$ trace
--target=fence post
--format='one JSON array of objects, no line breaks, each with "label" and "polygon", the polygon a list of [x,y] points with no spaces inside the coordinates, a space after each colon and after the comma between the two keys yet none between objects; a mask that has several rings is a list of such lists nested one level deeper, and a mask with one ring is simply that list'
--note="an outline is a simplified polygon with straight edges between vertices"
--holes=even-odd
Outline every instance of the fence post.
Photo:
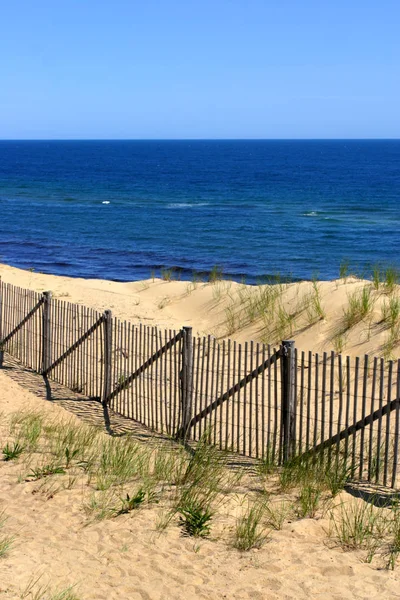
[{"label": "fence post", "polygon": [[3,301],[3,291],[1,277],[0,275],[0,368],[2,367],[4,359],[4,350],[2,342],[3,336],[2,314],[3,310],[2,311]]},{"label": "fence post", "polygon": [[192,327],[185,326],[183,329],[182,362],[181,388],[182,408],[182,422],[181,426],[182,434],[182,439],[187,439],[190,435],[188,428],[192,415],[193,378],[192,365],[193,367],[193,342]]},{"label": "fence post", "polygon": [[295,341],[289,340],[284,340],[281,347],[282,353],[281,359],[282,363],[282,408],[283,456],[283,463],[287,462],[291,457],[295,448],[296,437],[295,426],[295,412],[296,408],[295,387]]},{"label": "fence post", "polygon": [[3,338],[2,323],[2,311],[3,299],[2,288],[2,284],[1,275],[0,278],[0,343]]},{"label": "fence post", "polygon": [[44,304],[43,302],[42,325],[42,372],[45,372],[47,368],[51,365],[51,307],[52,291],[43,292]]},{"label": "fence post", "polygon": [[104,379],[103,398],[102,400],[103,404],[107,402],[107,397],[111,394],[112,378],[112,313],[109,309],[104,312],[105,319],[104,324]]}]

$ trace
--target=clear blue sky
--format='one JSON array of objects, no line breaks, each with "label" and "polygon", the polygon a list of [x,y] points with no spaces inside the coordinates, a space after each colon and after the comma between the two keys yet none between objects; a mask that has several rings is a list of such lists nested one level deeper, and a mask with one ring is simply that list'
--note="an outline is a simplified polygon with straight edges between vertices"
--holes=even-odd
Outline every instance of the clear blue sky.
[{"label": "clear blue sky", "polygon": [[400,138],[400,0],[13,0],[0,0],[0,139],[79,138]]}]

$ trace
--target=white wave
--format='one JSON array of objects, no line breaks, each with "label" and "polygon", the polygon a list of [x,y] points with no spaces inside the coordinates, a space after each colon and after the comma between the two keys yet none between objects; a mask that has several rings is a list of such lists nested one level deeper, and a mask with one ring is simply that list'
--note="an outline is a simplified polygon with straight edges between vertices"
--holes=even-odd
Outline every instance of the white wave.
[{"label": "white wave", "polygon": [[200,202],[198,203],[171,203],[167,205],[167,208],[175,209],[198,207],[207,206],[211,203],[207,202]]},{"label": "white wave", "polygon": [[303,214],[302,216],[317,216],[318,214],[318,212],[316,211],[312,211],[304,213]]},{"label": "white wave", "polygon": [[106,205],[110,204],[110,201],[102,201],[102,204],[106,204]]}]

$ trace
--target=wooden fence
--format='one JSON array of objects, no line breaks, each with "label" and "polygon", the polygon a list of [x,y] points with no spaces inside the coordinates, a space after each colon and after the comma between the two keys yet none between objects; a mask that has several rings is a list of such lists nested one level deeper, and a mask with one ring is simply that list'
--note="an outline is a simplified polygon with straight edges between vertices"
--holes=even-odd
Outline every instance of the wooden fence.
[{"label": "wooden fence", "polygon": [[375,357],[352,358],[332,353],[306,353],[298,350],[293,341],[284,341],[278,349],[252,341],[241,344],[228,339],[218,343],[214,337],[194,337],[189,326],[176,331],[134,324],[114,318],[109,310],[103,313],[51,297],[50,291],[40,294],[0,282],[0,365],[3,352],[8,352],[26,366],[42,374],[46,380],[52,380],[109,406],[111,410],[161,433],[190,441],[198,440],[207,432],[212,442],[221,449],[281,465],[293,457],[320,450],[345,459],[356,477],[396,488],[398,476],[400,397],[400,361],[386,361]]}]

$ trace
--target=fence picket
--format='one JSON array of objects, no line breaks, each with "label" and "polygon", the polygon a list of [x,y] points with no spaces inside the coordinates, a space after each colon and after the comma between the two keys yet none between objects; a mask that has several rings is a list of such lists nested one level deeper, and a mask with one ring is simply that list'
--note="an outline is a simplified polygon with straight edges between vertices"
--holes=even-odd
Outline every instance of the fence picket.
[{"label": "fence picket", "polygon": [[[385,487],[387,485],[388,475],[389,452],[390,442],[390,418],[392,412],[388,411],[386,417],[386,428],[385,445],[384,466],[384,470],[383,483]],[[390,404],[391,400],[392,379],[393,371],[393,361],[389,361],[388,377],[387,386],[387,404]]]},{"label": "fence picket", "polygon": [[[364,419],[366,415],[366,401],[367,389],[368,367],[368,362],[369,358],[368,355],[365,355],[364,360],[363,382],[362,399],[362,419]],[[360,454],[359,463],[359,476],[361,479],[363,475],[364,465],[364,455],[365,433],[365,429],[362,429],[360,435],[360,449],[359,456]]]},{"label": "fence picket", "polygon": [[391,487],[394,488],[396,484],[396,480],[398,463],[399,439],[400,415],[400,359],[397,362],[396,387],[396,392],[397,402],[395,416],[395,431],[394,436],[393,459],[393,467],[392,474]]},{"label": "fence picket", "polygon": [[[375,472],[375,481],[377,484],[379,480],[380,470],[380,457],[381,451],[382,429],[382,417],[380,417],[378,423],[377,441],[375,463],[376,461]],[[380,374],[379,397],[379,409],[380,411],[383,405],[384,391],[384,359],[380,359]]]}]

